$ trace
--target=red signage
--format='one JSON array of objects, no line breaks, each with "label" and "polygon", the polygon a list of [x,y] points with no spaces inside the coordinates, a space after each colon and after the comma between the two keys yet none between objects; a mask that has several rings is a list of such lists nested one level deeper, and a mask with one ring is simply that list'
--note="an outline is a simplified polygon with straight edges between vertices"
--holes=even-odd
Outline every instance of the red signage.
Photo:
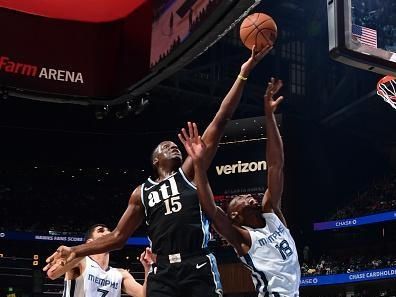
[{"label": "red signage", "polygon": [[[0,0],[0,26],[2,30],[2,40],[0,48],[0,84],[5,87],[23,90],[25,93],[31,91],[37,94],[54,98],[66,96],[99,100],[112,100],[128,92],[128,88],[149,74],[152,16],[151,1],[93,1],[61,0],[57,1],[44,0],[40,1],[10,1]],[[109,10],[103,10],[105,5]]]}]

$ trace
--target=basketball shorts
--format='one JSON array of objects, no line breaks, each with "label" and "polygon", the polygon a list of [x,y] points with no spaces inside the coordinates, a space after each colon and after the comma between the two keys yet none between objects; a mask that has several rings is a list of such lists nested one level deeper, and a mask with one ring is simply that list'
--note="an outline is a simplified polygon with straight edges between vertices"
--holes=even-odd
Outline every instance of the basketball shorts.
[{"label": "basketball shorts", "polygon": [[189,257],[179,257],[175,259],[164,257],[157,257],[157,263],[152,268],[148,276],[147,289],[147,296],[152,297],[222,297],[223,293],[215,257],[211,253],[204,255],[200,255]]}]

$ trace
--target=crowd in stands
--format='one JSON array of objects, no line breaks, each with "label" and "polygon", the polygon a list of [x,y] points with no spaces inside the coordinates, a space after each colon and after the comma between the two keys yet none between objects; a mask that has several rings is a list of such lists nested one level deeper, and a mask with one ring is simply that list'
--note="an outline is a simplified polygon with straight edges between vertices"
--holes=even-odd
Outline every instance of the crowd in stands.
[{"label": "crowd in stands", "polygon": [[388,267],[396,267],[396,257],[393,253],[393,255],[375,256],[377,257],[362,256],[346,257],[343,259],[339,257],[336,258],[324,255],[321,256],[317,261],[313,260],[309,262],[304,262],[301,266],[301,271],[303,276],[326,275],[338,274],[347,273],[352,273],[360,271],[385,268]]},{"label": "crowd in stands", "polygon": [[[187,14],[189,23],[189,27],[188,32],[190,33],[196,30],[211,14],[218,6],[221,1],[219,0],[209,0],[206,6],[199,11],[195,11],[194,8],[190,8]],[[179,32],[178,31],[174,23],[180,22],[174,20],[176,14],[172,12],[170,16],[169,23],[169,35],[173,40],[168,49],[164,50],[164,52],[159,56],[157,60],[151,62],[150,68],[156,65],[176,49],[184,40],[186,36],[175,35]],[[173,3],[164,1],[154,1],[154,21],[158,21],[164,13],[169,7]]]},{"label": "crowd in stands", "polygon": [[99,222],[104,223],[112,227],[117,223],[127,205],[131,192],[137,184],[143,180],[144,172],[138,172],[125,169],[85,168],[58,168],[32,165],[21,168],[0,169],[0,201],[2,205],[0,209],[0,231],[68,231],[82,233],[91,225]]},{"label": "crowd in stands", "polygon": [[340,209],[333,215],[331,219],[335,220],[339,219],[355,217],[376,213],[378,213],[396,209],[396,175],[392,175],[384,178],[380,180],[376,181],[365,191],[361,193],[358,193],[356,198],[352,200],[350,204]]},{"label": "crowd in stands", "polygon": [[396,50],[396,17],[394,13],[396,9],[396,2],[392,0],[352,0],[352,12],[353,18],[352,23],[377,30],[378,43],[378,47],[395,52]]}]

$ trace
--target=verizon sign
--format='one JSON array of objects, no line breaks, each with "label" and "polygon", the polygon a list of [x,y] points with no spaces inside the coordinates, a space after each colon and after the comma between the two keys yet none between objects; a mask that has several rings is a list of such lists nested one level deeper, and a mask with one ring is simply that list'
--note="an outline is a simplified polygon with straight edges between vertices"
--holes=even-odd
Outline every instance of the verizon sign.
[{"label": "verizon sign", "polygon": [[50,80],[68,82],[79,84],[84,84],[84,80],[81,72],[77,72],[65,70],[43,67],[36,65],[31,64],[27,64],[15,61],[6,56],[0,56],[0,71],[12,74]]},{"label": "verizon sign", "polygon": [[230,193],[251,193],[265,190],[267,181],[267,164],[265,152],[266,146],[266,139],[238,143],[224,144],[220,145],[212,163],[208,171],[209,180],[214,194],[219,195]]},{"label": "verizon sign", "polygon": [[266,161],[248,162],[243,163],[242,161],[238,161],[237,163],[228,165],[224,165],[216,166],[216,171],[218,176],[225,174],[225,175],[234,174],[246,173],[259,171],[263,171],[267,169],[267,165]]}]

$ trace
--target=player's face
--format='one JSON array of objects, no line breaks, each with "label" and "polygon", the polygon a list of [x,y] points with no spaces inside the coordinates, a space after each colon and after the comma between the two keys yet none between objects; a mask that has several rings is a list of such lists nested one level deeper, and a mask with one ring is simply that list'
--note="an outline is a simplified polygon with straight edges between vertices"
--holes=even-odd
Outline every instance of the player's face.
[{"label": "player's face", "polygon": [[231,212],[234,212],[238,214],[235,221],[240,224],[243,225],[248,225],[247,222],[250,216],[251,216],[258,211],[260,212],[261,210],[260,204],[257,201],[252,195],[248,194],[246,195],[240,195],[234,198],[230,204],[230,208]]},{"label": "player's face", "polygon": [[92,234],[92,239],[94,240],[99,238],[105,235],[110,233],[110,231],[107,227],[101,226],[97,226],[99,227],[96,227]]},{"label": "player's face", "polygon": [[182,156],[181,152],[178,147],[174,142],[170,141],[165,141],[159,144],[157,152],[158,152],[158,156],[168,160],[173,159],[177,159],[181,161],[182,160]]},{"label": "player's face", "polygon": [[250,208],[255,209],[260,208],[260,206],[256,199],[251,195],[249,194],[245,195],[240,195],[235,198],[234,197],[236,207],[239,211],[239,212],[244,210],[246,208]]}]

